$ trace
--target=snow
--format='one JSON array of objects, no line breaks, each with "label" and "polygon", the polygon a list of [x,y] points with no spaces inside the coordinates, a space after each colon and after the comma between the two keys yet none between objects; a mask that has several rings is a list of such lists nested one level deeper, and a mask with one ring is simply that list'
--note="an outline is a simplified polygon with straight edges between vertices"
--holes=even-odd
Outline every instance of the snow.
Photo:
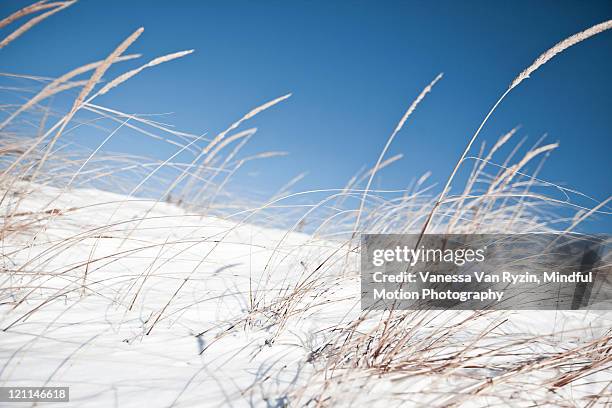
[{"label": "snow", "polygon": [[[358,274],[341,273],[342,262],[350,262],[349,270],[357,271],[357,257],[337,254],[339,243],[302,234],[255,225],[241,217],[220,218],[191,213],[169,203],[138,199],[92,189],[64,190],[43,186],[28,187],[18,212],[37,213],[56,208],[55,214],[41,216],[39,222],[3,240],[3,269],[20,271],[3,278],[0,310],[4,331],[0,333],[1,386],[70,386],[70,402],[43,406],[105,407],[280,406],[307,402],[311,388],[325,383],[320,364],[311,361],[312,352],[335,337],[334,328],[345,327],[360,315]],[[612,324],[610,312],[497,312],[474,325],[475,333],[502,315],[507,320],[502,329],[510,340],[515,335],[558,333],[553,344],[533,346],[529,353],[559,351],[603,334]],[[364,377],[365,370],[354,369],[348,382],[340,384],[333,392],[347,404],[386,406],[401,394],[406,401],[439,403],[449,396],[432,391],[453,387],[454,378],[415,376],[406,380],[404,374]],[[489,369],[463,369],[468,377],[478,370],[489,376],[498,375],[491,356]],[[470,401],[465,406],[487,406],[487,394]],[[292,304],[282,302],[300,282],[304,290],[295,291]],[[610,381],[612,375],[605,370],[597,374],[598,381]],[[317,270],[318,264],[332,256],[331,266]],[[600,392],[601,384],[583,392]],[[530,377],[533,382],[541,381],[536,373]],[[451,325],[454,319],[436,323]]]}]

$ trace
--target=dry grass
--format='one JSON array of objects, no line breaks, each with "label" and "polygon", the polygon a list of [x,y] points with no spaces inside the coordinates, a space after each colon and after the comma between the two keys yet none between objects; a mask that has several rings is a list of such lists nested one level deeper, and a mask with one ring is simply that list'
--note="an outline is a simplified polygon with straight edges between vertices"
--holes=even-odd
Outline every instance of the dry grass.
[{"label": "dry grass", "polygon": [[[156,336],[161,325],[188,324],[187,313],[213,301],[240,305],[219,318],[198,321],[194,339],[209,339],[199,352],[204,355],[232,336],[258,330],[267,337],[251,358],[284,341],[289,333],[309,319],[322,321],[338,307],[345,315],[332,317],[330,326],[318,329],[296,346],[308,353],[297,363],[298,373],[281,394],[269,395],[269,379],[283,370],[282,364],[270,362],[270,369],[236,395],[227,395],[227,404],[252,397],[259,388],[269,403],[276,395],[278,404],[326,406],[379,403],[420,406],[498,405],[605,406],[611,403],[610,383],[596,383],[595,374],[612,369],[612,338],[610,332],[589,326],[594,338],[582,337],[579,329],[536,334],[507,327],[513,318],[508,312],[413,311],[358,312],[359,293],[343,293],[338,287],[356,287],[358,251],[357,233],[497,232],[514,233],[572,231],[590,215],[610,215],[609,199],[601,202],[539,178],[529,167],[556,148],[556,144],[536,145],[516,160],[521,141],[502,165],[495,162],[502,147],[511,143],[518,130],[510,130],[489,149],[469,158],[473,143],[497,107],[511,90],[561,51],[611,27],[609,21],[574,35],[547,51],[516,78],[479,125],[444,186],[437,196],[426,184],[427,174],[415,181],[410,188],[384,191],[371,188],[373,177],[402,156],[385,159],[386,152],[412,112],[441,77],[436,77],[407,109],[372,168],[360,172],[341,189],[290,192],[300,176],[292,180],[270,199],[258,202],[225,189],[233,176],[248,162],[282,154],[274,151],[243,157],[240,150],[254,137],[256,129],[239,130],[246,121],[289,98],[289,93],[254,108],[212,139],[176,130],[154,116],[134,115],[96,104],[96,98],[127,82],[142,71],[188,55],[193,50],[168,53],[106,81],[109,66],[139,57],[124,54],[144,31],[138,28],[102,61],[85,64],[55,79],[5,73],[3,79],[20,78],[35,87],[34,96],[24,90],[24,103],[3,105],[0,144],[3,271],[0,287],[4,332],[18,333],[51,306],[65,301],[66,310],[93,299],[123,314],[116,324],[122,326],[137,312],[139,333],[126,342]],[[215,251],[243,248],[266,255],[264,264],[250,271],[245,284],[230,280],[224,293],[182,296],[190,287],[219,278],[219,271],[211,272]],[[106,152],[102,147],[121,129],[135,130],[151,142],[177,149],[169,158],[156,159]],[[0,28],[28,15],[47,10],[25,23],[0,43],[0,49],[43,20],[75,2],[48,3],[43,0],[0,21]],[[82,126],[105,131],[107,136],[96,149],[77,148],[69,136]],[[237,239],[242,230],[259,225],[283,228],[273,240],[246,243]],[[69,200],[89,187],[120,193],[114,200],[95,200],[72,207]],[[450,187],[459,169],[469,159],[475,164],[461,194],[450,196]],[[58,94],[73,98],[67,112],[56,111],[41,103]],[[601,391],[575,394],[571,404],[565,399],[570,391],[589,385]],[[53,319],[35,337],[44,338],[54,332]],[[560,337],[575,336],[571,347],[560,349]],[[202,221],[211,219],[220,226],[209,233]],[[560,218],[559,209],[575,212],[570,219]],[[161,286],[163,295],[153,301],[149,295]],[[13,356],[2,368],[14,367]],[[170,266],[180,268],[178,273],[168,272]]]},{"label": "dry grass", "polygon": [[429,225],[436,211],[445,198],[446,195],[457,172],[471,149],[473,144],[483,128],[491,116],[500,104],[511,91],[538,69],[548,62],[554,57],[568,48],[585,40],[593,36],[612,28],[612,19],[592,27],[579,33],[575,34],[560,42],[545,52],[531,65],[517,76],[512,82],[508,89],[504,92],[485,116],[474,134],[469,141],[463,153],[455,166],[444,187],[438,201],[437,201],[422,228],[422,235],[426,232]]},{"label": "dry grass", "polygon": [[51,8],[51,10],[41,14],[32,18],[12,32],[0,42],[0,49],[5,47],[36,25],[55,14],[74,4],[76,0],[71,1],[55,2],[50,3],[45,0],[33,4],[18,11],[0,21],[0,28],[7,26],[25,16],[47,9]]}]

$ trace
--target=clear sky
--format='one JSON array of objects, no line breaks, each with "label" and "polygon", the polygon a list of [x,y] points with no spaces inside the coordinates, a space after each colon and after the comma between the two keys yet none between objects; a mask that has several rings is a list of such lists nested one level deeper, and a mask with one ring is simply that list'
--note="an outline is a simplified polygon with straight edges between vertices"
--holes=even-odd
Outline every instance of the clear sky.
[{"label": "clear sky", "polygon": [[[216,134],[251,108],[290,91],[292,98],[247,124],[260,128],[249,151],[286,150],[292,155],[253,164],[239,175],[236,184],[272,192],[299,172],[309,172],[296,189],[341,187],[363,165],[373,166],[387,138],[412,100],[441,71],[445,76],[417,110],[393,144],[388,156],[401,152],[405,159],[382,172],[382,187],[402,188],[428,170],[433,170],[432,182],[444,182],[481,118],[514,77],[546,49],[567,36],[612,17],[612,1],[411,1],[399,2],[349,1],[240,2],[232,1],[106,1],[84,0],[39,25],[1,52],[0,71],[57,76],[77,66],[105,57],[121,40],[141,25],[146,31],[131,50],[149,57],[193,47],[196,54],[146,72],[105,97],[100,102],[127,112],[153,113],[175,112],[163,120],[189,132]],[[540,177],[572,187],[603,201],[611,192],[611,172],[612,32],[607,32],[568,50],[533,75],[509,96],[483,131],[481,140],[492,141],[516,125],[522,125],[517,138],[528,136],[529,147],[547,132],[547,141],[561,144],[549,159]],[[116,139],[114,148],[168,156],[173,151],[134,136]],[[19,8],[26,2],[11,0],[0,5],[3,16]]]}]

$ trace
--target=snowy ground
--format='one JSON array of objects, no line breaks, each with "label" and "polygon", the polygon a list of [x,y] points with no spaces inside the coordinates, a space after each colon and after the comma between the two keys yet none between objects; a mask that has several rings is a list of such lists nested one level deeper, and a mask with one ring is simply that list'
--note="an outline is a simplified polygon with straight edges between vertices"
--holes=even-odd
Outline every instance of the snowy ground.
[{"label": "snowy ground", "polygon": [[[250,298],[266,299],[275,294],[266,293],[294,282],[306,269],[295,270],[295,258],[312,251],[322,252],[305,235],[291,234],[285,238],[280,251],[291,257],[280,264],[270,256],[285,232],[188,214],[168,204],[143,201],[124,201],[125,197],[93,190],[83,190],[65,195],[50,206],[56,209],[79,208],[43,221],[46,227],[29,246],[30,234],[4,242],[5,263],[23,266],[18,285],[28,288],[27,300],[17,306],[5,304],[20,299],[19,295],[9,299],[9,291],[3,291],[3,327],[20,318],[7,332],[1,333],[2,383],[14,385],[39,384],[71,386],[71,400],[75,406],[157,406],[222,405],[229,402],[257,400],[273,395],[283,396],[307,354],[315,331],[341,319],[349,304],[339,309],[329,309],[329,322],[308,318],[308,314],[322,307],[312,305],[298,325],[293,325],[270,345],[276,327],[270,327],[264,316],[253,315],[249,325],[230,327],[249,314]],[[32,195],[18,208],[23,212],[37,212],[48,208],[47,203],[57,196],[58,190],[49,189]],[[325,301],[351,294],[350,307],[355,306],[358,283],[353,277],[329,288]],[[265,392],[248,388],[268,377]],[[162,310],[180,286],[180,291],[161,315]],[[270,277],[261,273],[271,260]],[[85,279],[87,259],[98,260],[91,263]],[[146,221],[134,221],[149,211]],[[109,228],[100,228],[113,222],[120,221]],[[226,335],[215,342],[216,334]],[[132,300],[141,285],[137,300]],[[145,334],[158,319],[150,334]],[[84,278],[87,289],[81,289]],[[125,308],[133,302],[132,310]]]},{"label": "snowy ground", "polygon": [[[0,333],[0,386],[70,386],[70,403],[57,406],[99,407],[274,406],[314,404],[310,397],[323,389],[338,396],[333,403],[381,405],[447,406],[530,405],[524,394],[533,393],[533,401],[551,399],[582,407],[585,395],[610,392],[610,365],[604,365],[582,385],[578,382],[564,388],[540,387],[569,367],[550,367],[530,372],[499,392],[506,404],[495,398],[496,387],[479,394],[477,398],[458,397],[455,390],[478,386],[483,378],[502,378],[516,358],[501,354],[487,357],[487,368],[459,367],[451,373],[419,375],[416,369],[384,376],[366,375],[368,369],[354,369],[348,382],[336,382],[330,392],[325,380],[339,374],[325,371],[325,361],[314,361],[313,352],[333,339],[338,328],[346,327],[359,316],[359,275],[339,273],[343,261],[357,272],[357,257],[335,252],[341,244],[237,221],[191,214],[171,204],[132,199],[106,192],[86,189],[66,192],[43,186],[27,194],[17,209],[28,220],[40,213],[39,222],[28,225],[2,241],[1,325],[6,330]],[[518,336],[560,333],[541,343],[515,345],[513,351],[522,350],[521,361],[567,350],[604,335],[612,325],[610,312],[528,313],[497,312],[474,323],[474,333],[495,321],[502,321],[493,343],[504,336],[508,344]],[[468,332],[450,337],[440,355],[450,351],[462,337],[469,342]],[[333,256],[330,268],[316,268],[322,261]],[[453,320],[429,322],[429,326],[451,324]]]}]

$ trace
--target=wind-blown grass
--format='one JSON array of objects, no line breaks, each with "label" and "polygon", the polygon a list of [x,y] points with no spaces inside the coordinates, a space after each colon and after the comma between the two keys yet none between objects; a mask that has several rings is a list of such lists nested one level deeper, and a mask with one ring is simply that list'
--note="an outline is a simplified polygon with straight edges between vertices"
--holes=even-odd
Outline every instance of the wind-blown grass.
[{"label": "wind-blown grass", "polygon": [[[6,383],[73,385],[76,402],[110,405],[117,396],[123,405],[199,406],[203,403],[281,406],[392,405],[432,406],[565,405],[606,406],[612,401],[609,372],[612,368],[612,343],[609,314],[547,312],[534,317],[519,313],[483,311],[419,311],[365,312],[359,311],[358,233],[513,233],[574,231],[587,217],[610,215],[609,199],[602,202],[538,177],[539,168],[558,145],[540,142],[524,152],[516,127],[500,137],[492,147],[470,155],[475,140],[503,98],[526,78],[563,50],[611,27],[607,21],[564,40],[546,52],[516,78],[480,124],[441,191],[427,184],[428,174],[418,177],[409,188],[386,190],[372,188],[373,179],[402,156],[385,157],[389,146],[441,76],[436,77],[407,109],[372,167],[366,167],[340,188],[292,192],[302,175],[290,179],[269,199],[256,200],[228,189],[233,177],[248,163],[285,154],[281,152],[263,152],[244,157],[242,149],[257,136],[255,128],[241,129],[249,120],[288,99],[291,93],[258,105],[214,137],[182,132],[163,122],[166,117],[130,114],[96,103],[97,97],[123,85],[146,68],[169,69],[162,64],[188,56],[192,50],[167,53],[107,80],[110,66],[121,67],[140,56],[125,54],[144,31],[137,30],[100,61],[88,63],[54,79],[4,72],[2,80],[25,80],[21,103],[3,105],[0,132],[2,275],[0,282],[0,303],[3,346],[0,380]],[[154,158],[105,151],[106,142],[125,129],[135,131],[148,142],[175,149],[168,157]],[[33,25],[75,2],[50,3],[42,1],[3,19],[0,28],[29,15],[43,11],[4,40],[18,46],[17,38]],[[96,147],[78,146],[77,129],[105,131],[104,140]],[[469,178],[454,196],[449,189],[458,171],[469,159],[474,162]],[[52,95],[70,99],[67,110],[44,104]],[[151,401],[131,391],[156,389]],[[498,157],[503,146],[517,146],[506,159]],[[41,360],[42,352],[52,347],[56,353]]]}]

